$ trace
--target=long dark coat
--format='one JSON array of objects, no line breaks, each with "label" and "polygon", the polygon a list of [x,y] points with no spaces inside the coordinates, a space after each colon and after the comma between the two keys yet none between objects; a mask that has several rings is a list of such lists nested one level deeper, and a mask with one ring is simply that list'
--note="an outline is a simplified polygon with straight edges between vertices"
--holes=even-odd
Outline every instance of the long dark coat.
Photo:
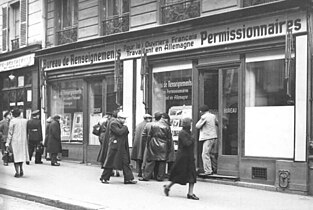
[{"label": "long dark coat", "polygon": [[56,120],[52,120],[51,124],[49,126],[49,132],[47,146],[47,152],[50,153],[61,153],[62,151],[61,138],[61,134],[60,123]]},{"label": "long dark coat", "polygon": [[131,158],[133,160],[143,160],[144,153],[146,145],[146,138],[143,138],[142,135],[144,129],[147,123],[147,121],[145,120],[143,121],[137,125],[134,138],[134,144],[132,149]]},{"label": "long dark coat", "polygon": [[115,118],[112,118],[107,121],[108,122],[103,123],[100,127],[100,133],[99,140],[101,144],[100,150],[97,159],[97,161],[103,164],[106,158],[107,154],[108,147],[109,141],[109,128],[111,121]]},{"label": "long dark coat", "polygon": [[27,124],[28,136],[28,140],[33,142],[37,142],[37,143],[42,141],[43,140],[42,131],[41,120],[36,118],[31,118],[33,119],[28,120]]},{"label": "long dark coat", "polygon": [[191,135],[190,129],[183,128],[179,133],[178,140],[178,150],[176,155],[176,159],[172,168],[170,174],[169,180],[175,183],[185,185],[188,183],[196,183],[196,176],[197,178],[196,170],[194,152],[194,144],[195,140],[194,139]]},{"label": "long dark coat", "polygon": [[147,161],[169,161],[170,158],[172,158],[174,151],[171,150],[173,150],[172,143],[172,135],[171,130],[169,124],[164,120],[162,119],[152,124],[148,135],[146,147],[146,157]]},{"label": "long dark coat", "polygon": [[109,140],[107,155],[104,164],[103,163],[104,168],[113,168],[118,170],[122,170],[123,164],[130,164],[130,157],[128,141],[128,134],[129,132],[127,126],[123,125],[121,122],[116,119],[115,119],[110,122],[110,124],[108,128],[110,133]]}]

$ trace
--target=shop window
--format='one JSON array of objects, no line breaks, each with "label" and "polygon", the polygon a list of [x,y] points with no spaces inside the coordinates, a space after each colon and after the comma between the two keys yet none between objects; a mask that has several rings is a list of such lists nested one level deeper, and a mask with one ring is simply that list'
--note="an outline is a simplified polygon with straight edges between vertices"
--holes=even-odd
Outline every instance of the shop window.
[{"label": "shop window", "polygon": [[63,81],[55,82],[51,84],[51,96],[50,101],[51,107],[51,116],[57,114],[61,116],[60,125],[61,123],[61,138],[62,142],[78,143],[82,143],[83,139],[83,80],[71,80],[69,81]]},{"label": "shop window", "polygon": [[77,27],[78,23],[78,1],[74,0],[56,0],[55,3],[55,10],[57,19],[56,20],[57,32],[56,30],[57,38],[57,45],[65,44],[70,43],[77,41],[78,33]]},{"label": "shop window", "polygon": [[282,58],[281,60],[263,61],[251,63],[247,63],[246,80],[246,106],[281,106],[294,105],[295,82],[294,77],[294,70],[293,65],[290,71],[289,75],[286,75],[285,65],[284,64],[285,62]]},{"label": "shop window", "polygon": [[129,31],[129,15],[130,1],[128,0],[103,0],[102,3],[102,8],[103,8],[101,12],[102,14],[102,23],[103,35],[108,35],[122,32]]},{"label": "shop window", "polygon": [[[120,107],[123,103],[123,93],[122,88],[123,90],[123,85],[124,84],[120,83],[116,91],[114,76],[112,75],[113,76],[108,76],[106,82],[107,80],[107,86],[106,105],[106,111],[109,112],[113,113],[116,110],[120,108]],[[122,75],[119,76],[122,78]]]},{"label": "shop window", "polygon": [[199,17],[200,15],[200,0],[162,0],[161,7],[161,20],[162,24],[163,24],[180,21],[192,18]]},{"label": "shop window", "polygon": [[164,112],[168,113],[171,119],[171,126],[173,137],[175,144],[175,149],[177,149],[178,134],[181,129],[181,122],[182,118],[187,117],[192,118],[192,70],[178,70],[176,71],[170,71],[154,73],[153,75],[152,92],[152,113],[159,112]]},{"label": "shop window", "polygon": [[257,56],[254,61],[246,63],[245,80],[246,91],[245,98],[245,156],[293,158],[294,138],[295,91],[295,69],[294,58],[293,58],[289,69],[285,68],[285,59],[283,59],[284,55],[272,55],[282,59],[268,60],[270,56],[263,56],[260,60]]}]

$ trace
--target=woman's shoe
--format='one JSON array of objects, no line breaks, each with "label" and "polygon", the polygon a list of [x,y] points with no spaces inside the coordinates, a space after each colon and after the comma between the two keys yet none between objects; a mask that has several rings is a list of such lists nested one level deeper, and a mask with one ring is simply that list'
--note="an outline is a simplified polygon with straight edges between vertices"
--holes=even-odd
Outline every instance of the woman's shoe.
[{"label": "woman's shoe", "polygon": [[199,200],[199,199],[195,194],[189,195],[191,194],[187,194],[187,198],[190,199],[195,200]]},{"label": "woman's shoe", "polygon": [[105,184],[109,184],[109,181],[104,179],[100,178],[101,183]]},{"label": "woman's shoe", "polygon": [[167,196],[169,196],[169,192],[170,190],[167,186],[167,185],[162,186],[164,187],[164,194]]}]

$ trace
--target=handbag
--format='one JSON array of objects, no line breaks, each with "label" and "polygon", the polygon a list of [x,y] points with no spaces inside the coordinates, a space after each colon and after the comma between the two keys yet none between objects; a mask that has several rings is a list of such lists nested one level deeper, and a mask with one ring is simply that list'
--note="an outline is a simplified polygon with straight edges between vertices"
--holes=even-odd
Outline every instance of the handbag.
[{"label": "handbag", "polygon": [[95,125],[94,124],[92,134],[97,135],[95,136],[100,136],[100,127],[101,127],[99,123]]},{"label": "handbag", "polygon": [[38,154],[42,155],[44,151],[44,145],[41,143],[37,145],[36,150],[36,154]]},{"label": "handbag", "polygon": [[4,162],[9,163],[15,162],[14,161],[13,152],[11,147],[6,147],[6,151],[5,149],[4,154],[2,158]]}]

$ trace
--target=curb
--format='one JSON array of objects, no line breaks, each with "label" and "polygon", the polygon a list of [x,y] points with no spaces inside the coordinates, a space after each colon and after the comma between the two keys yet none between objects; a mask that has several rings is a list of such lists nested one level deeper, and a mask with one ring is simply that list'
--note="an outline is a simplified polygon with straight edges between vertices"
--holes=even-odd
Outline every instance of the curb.
[{"label": "curb", "polygon": [[56,199],[52,199],[39,196],[33,195],[26,193],[16,191],[3,188],[0,188],[0,194],[2,194],[22,199],[30,201],[35,202],[54,207],[62,209],[73,210],[102,210],[106,207],[95,204],[90,203],[80,202],[80,204],[73,204],[73,203],[60,200]]}]

